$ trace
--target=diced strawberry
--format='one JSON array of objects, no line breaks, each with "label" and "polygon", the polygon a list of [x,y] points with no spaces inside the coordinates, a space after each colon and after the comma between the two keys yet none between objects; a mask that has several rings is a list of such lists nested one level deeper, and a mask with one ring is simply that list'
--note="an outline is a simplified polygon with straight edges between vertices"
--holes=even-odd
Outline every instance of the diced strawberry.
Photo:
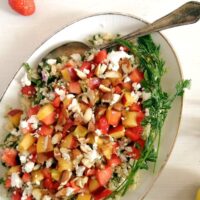
[{"label": "diced strawberry", "polygon": [[129,108],[130,111],[134,111],[138,112],[142,110],[141,105],[137,104],[138,103],[133,103]]},{"label": "diced strawberry", "polygon": [[65,125],[64,124],[63,130],[64,135],[74,124],[74,122],[69,118],[68,118]]},{"label": "diced strawberry", "polygon": [[116,86],[115,89],[115,93],[120,94],[121,94],[122,90],[120,86]]},{"label": "diced strawberry", "polygon": [[52,113],[48,115],[48,116],[41,120],[45,125],[51,125],[55,122],[56,112],[52,112]]},{"label": "diced strawberry", "polygon": [[107,57],[107,51],[106,50],[102,50],[100,51],[96,54],[94,58],[94,62],[98,64],[104,61]]},{"label": "diced strawberry", "polygon": [[54,185],[52,179],[50,178],[45,178],[43,181],[43,187],[50,190],[54,189]]},{"label": "diced strawberry", "polygon": [[70,181],[69,183],[70,187],[72,187],[73,188],[75,193],[79,192],[81,188],[76,185],[75,182],[76,181]]},{"label": "diced strawberry", "polygon": [[17,154],[17,151],[15,149],[11,149],[7,148],[3,151],[3,154],[1,158],[2,162],[3,162],[8,166],[10,167],[13,166],[17,165],[17,160],[16,160],[18,152]]},{"label": "diced strawberry", "polygon": [[103,116],[98,120],[97,125],[97,129],[100,129],[101,130],[103,134],[107,134],[109,129],[109,125],[107,120],[106,117]]},{"label": "diced strawberry", "polygon": [[33,115],[37,115],[38,111],[39,111],[40,107],[41,106],[37,105],[32,107],[28,110],[28,114],[27,112],[29,118]]},{"label": "diced strawberry", "polygon": [[19,190],[14,190],[11,197],[11,200],[21,200],[22,194],[23,193]]},{"label": "diced strawberry", "polygon": [[121,164],[122,161],[121,160],[116,154],[113,154],[110,160],[107,161],[108,165],[108,166],[113,167],[115,167]]},{"label": "diced strawberry", "polygon": [[136,160],[138,160],[140,158],[141,154],[140,150],[138,148],[134,147],[132,147],[132,152],[131,152],[128,154],[133,156],[132,157]]},{"label": "diced strawberry", "polygon": [[106,186],[106,185],[111,178],[112,176],[112,170],[110,166],[106,166],[105,169],[100,170],[99,168],[96,172],[96,177],[98,181],[101,186]]},{"label": "diced strawberry", "polygon": [[36,90],[34,86],[30,85],[31,86],[26,86],[22,87],[21,92],[22,94],[27,96],[30,97],[34,96],[36,92]]},{"label": "diced strawberry", "polygon": [[129,48],[125,46],[119,46],[119,50],[122,51],[128,52],[129,50]]},{"label": "diced strawberry", "polygon": [[140,70],[136,68],[137,69],[135,69],[131,72],[130,76],[129,76],[132,81],[132,82],[139,83],[144,79],[144,75]]},{"label": "diced strawberry", "polygon": [[53,133],[53,128],[51,126],[43,125],[39,128],[39,133],[40,135],[45,136],[52,135]]},{"label": "diced strawberry", "polygon": [[70,93],[76,94],[80,94],[81,92],[81,87],[79,82],[70,82],[69,84],[69,88],[68,88]]},{"label": "diced strawberry", "polygon": [[31,178],[30,174],[28,173],[24,173],[22,177],[23,182],[25,183],[30,182]]},{"label": "diced strawberry", "polygon": [[85,173],[86,176],[92,176],[96,174],[96,169],[92,168],[88,169],[87,169]]},{"label": "diced strawberry", "polygon": [[113,154],[116,154],[119,147],[119,143],[118,142],[114,142],[113,147]]},{"label": "diced strawberry", "polygon": [[58,108],[60,106],[61,100],[59,96],[56,96],[52,103],[55,108]]},{"label": "diced strawberry", "polygon": [[106,198],[112,194],[112,191],[108,189],[104,189],[104,190],[94,195],[94,200],[102,200]]},{"label": "diced strawberry", "polygon": [[106,114],[106,118],[108,122],[109,125],[116,126],[118,125],[121,118],[121,112],[111,109],[107,109]]},{"label": "diced strawberry", "polygon": [[145,143],[145,139],[144,141],[141,137],[139,140],[138,139],[136,143],[139,144],[141,149],[144,149]]},{"label": "diced strawberry", "polygon": [[[42,173],[43,175],[46,179],[51,179],[51,173],[49,169],[48,168],[44,168],[43,170],[42,168]],[[48,181],[49,181],[50,180],[48,180]]]},{"label": "diced strawberry", "polygon": [[29,196],[25,199],[28,200],[33,200],[32,196]]},{"label": "diced strawberry", "polygon": [[141,124],[141,123],[143,120],[145,116],[145,114],[141,111],[137,113],[137,123],[140,124]]},{"label": "diced strawberry", "polygon": [[5,182],[5,188],[9,189],[10,187],[11,189],[11,181],[10,177],[8,177]]},{"label": "diced strawberry", "polygon": [[95,77],[96,78],[93,78],[89,79],[89,83],[88,84],[89,88],[93,90],[93,89],[97,89],[99,87],[100,83],[100,79]]},{"label": "diced strawberry", "polygon": [[139,139],[140,139],[141,135],[140,134],[137,130],[138,129],[134,129],[135,127],[134,128],[130,128],[126,129],[125,134],[128,138],[135,142],[136,141]]},{"label": "diced strawberry", "polygon": [[91,70],[91,63],[87,61],[84,61],[82,64],[82,66],[80,68],[81,71],[85,72],[87,69],[88,73],[86,73],[88,78],[92,77],[93,76],[93,72]]}]

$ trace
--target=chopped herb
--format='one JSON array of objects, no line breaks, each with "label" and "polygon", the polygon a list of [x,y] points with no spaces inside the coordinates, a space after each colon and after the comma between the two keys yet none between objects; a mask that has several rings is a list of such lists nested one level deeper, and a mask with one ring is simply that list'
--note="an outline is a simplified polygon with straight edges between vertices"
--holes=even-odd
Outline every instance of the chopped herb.
[{"label": "chopped herb", "polygon": [[4,186],[5,182],[4,178],[0,178],[0,185],[3,184]]}]

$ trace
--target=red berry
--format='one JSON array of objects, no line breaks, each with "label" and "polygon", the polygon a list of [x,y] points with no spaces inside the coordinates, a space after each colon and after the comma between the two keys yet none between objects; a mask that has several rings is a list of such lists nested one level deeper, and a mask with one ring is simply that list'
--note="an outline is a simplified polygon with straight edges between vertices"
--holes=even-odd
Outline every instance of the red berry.
[{"label": "red berry", "polygon": [[35,11],[35,5],[34,0],[10,0],[8,1],[12,9],[14,10],[20,14],[26,16],[32,15]]}]

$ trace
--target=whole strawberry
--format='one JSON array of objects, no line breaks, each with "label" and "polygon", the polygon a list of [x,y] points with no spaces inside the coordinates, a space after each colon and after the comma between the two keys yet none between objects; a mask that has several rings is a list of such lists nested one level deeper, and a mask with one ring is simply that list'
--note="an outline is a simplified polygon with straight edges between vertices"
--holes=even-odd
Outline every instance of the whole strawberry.
[{"label": "whole strawberry", "polygon": [[35,11],[35,5],[34,0],[8,0],[10,5],[12,8],[14,10],[22,15],[27,16],[32,15]]}]

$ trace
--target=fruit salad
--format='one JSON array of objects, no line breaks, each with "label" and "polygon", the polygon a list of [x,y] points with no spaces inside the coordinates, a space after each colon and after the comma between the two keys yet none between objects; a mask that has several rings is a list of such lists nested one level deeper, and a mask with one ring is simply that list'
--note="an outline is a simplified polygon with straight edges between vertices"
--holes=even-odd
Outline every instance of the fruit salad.
[{"label": "fruit salad", "polygon": [[[152,93],[143,86],[146,76],[142,67],[140,57],[132,51],[130,47],[119,43],[117,47],[107,50],[92,49],[83,55],[77,54],[55,58],[44,58],[35,69],[24,63],[26,72],[21,81],[21,90],[19,95],[22,103],[22,108],[10,108],[6,115],[8,122],[5,127],[8,133],[2,145],[3,151],[0,159],[8,170],[2,180],[4,185],[10,192],[10,199],[15,200],[53,200],[66,199],[89,200],[102,200],[112,196],[130,177],[134,167],[143,157],[148,147],[149,138],[151,134],[151,123],[144,123],[151,115],[150,109],[145,104],[151,97]],[[153,155],[155,160],[156,154],[152,151]]]}]

